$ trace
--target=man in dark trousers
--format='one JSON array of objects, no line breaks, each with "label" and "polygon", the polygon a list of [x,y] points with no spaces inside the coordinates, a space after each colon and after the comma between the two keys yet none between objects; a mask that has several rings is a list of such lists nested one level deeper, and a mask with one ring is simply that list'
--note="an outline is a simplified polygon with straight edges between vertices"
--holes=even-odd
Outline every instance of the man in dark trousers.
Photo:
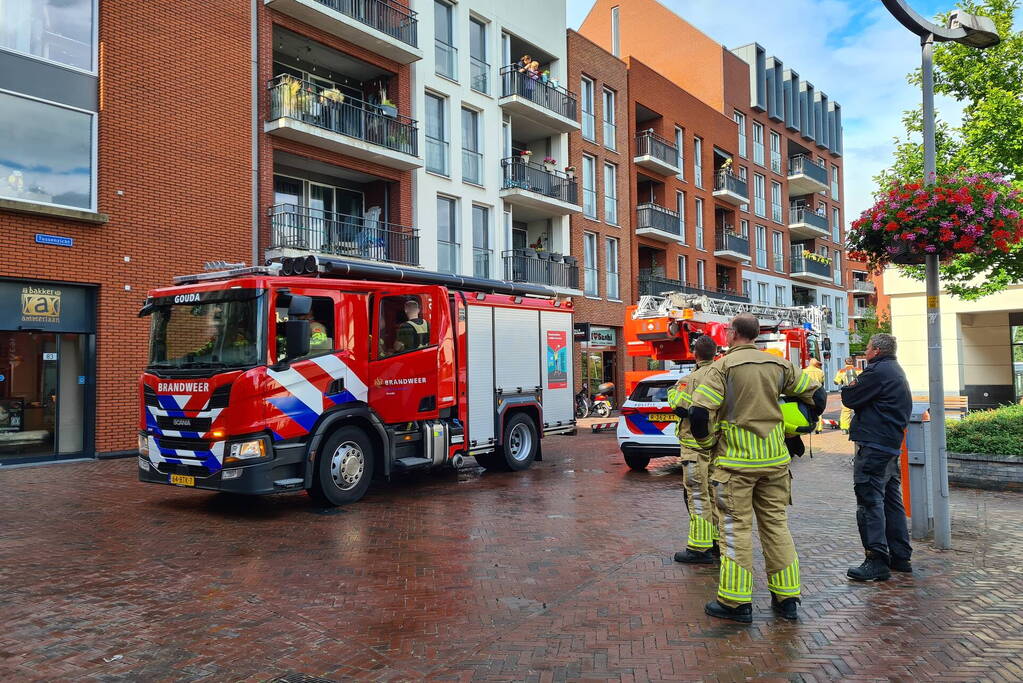
[{"label": "man in dark trousers", "polygon": [[871,337],[866,350],[867,366],[854,382],[841,389],[843,406],[855,410],[850,429],[850,438],[857,446],[854,461],[854,489],[857,501],[857,522],[866,557],[862,565],[848,569],[847,576],[856,581],[888,580],[891,571],[911,572],[911,547],[901,489],[900,472],[900,454],[905,430],[912,410],[912,397],[905,374],[896,360],[896,340],[892,335],[881,333]]}]

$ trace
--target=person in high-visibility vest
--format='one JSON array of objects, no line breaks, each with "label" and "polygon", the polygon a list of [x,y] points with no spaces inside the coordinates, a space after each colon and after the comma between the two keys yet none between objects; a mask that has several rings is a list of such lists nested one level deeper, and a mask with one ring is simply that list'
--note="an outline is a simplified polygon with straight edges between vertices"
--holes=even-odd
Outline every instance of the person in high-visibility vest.
[{"label": "person in high-visibility vest", "polygon": [[[814,357],[810,359],[809,366],[803,371],[814,381],[821,386],[825,386],[825,376],[820,360]],[[823,431],[823,418],[821,417],[817,422],[815,428],[815,432],[819,434]]]},{"label": "person in high-visibility vest", "polygon": [[720,516],[719,535],[721,560],[717,598],[704,606],[707,615],[751,624],[752,620],[753,563],[752,554],[752,525],[756,516],[772,598],[772,608],[785,619],[797,620],[801,590],[798,558],[787,523],[787,508],[791,500],[790,454],[780,399],[784,396],[796,397],[810,408],[806,426],[814,424],[824,409],[827,395],[819,384],[789,361],[756,349],[755,342],[760,332],[759,321],[749,313],[734,317],[726,330],[728,353],[713,364],[694,394],[690,415],[691,432],[698,441],[711,435],[711,420],[716,420],[715,469],[710,478]]},{"label": "person in high-visibility vest", "polygon": [[695,370],[678,381],[668,392],[668,403],[679,418],[677,433],[680,444],[680,461],[684,469],[683,484],[689,516],[689,529],[686,549],[674,553],[674,560],[681,563],[702,564],[714,564],[717,536],[717,520],[716,509],[710,499],[709,478],[712,469],[714,434],[700,441],[693,437],[688,420],[688,409],[692,405],[693,393],[698,390],[717,352],[716,342],[707,334],[697,339],[694,345],[694,354],[697,360]]},{"label": "person in high-visibility vest", "polygon": [[[845,366],[838,371],[832,381],[840,387],[850,386],[854,382],[861,372],[861,370],[855,367],[851,357],[845,358]],[[845,434],[849,433],[850,428],[853,416],[853,410],[843,405],[840,416],[839,425]]]},{"label": "person in high-visibility vest", "polygon": [[394,348],[394,352],[403,352],[425,347],[429,345],[429,323],[420,316],[420,304],[418,298],[411,296],[405,300],[404,311],[407,319],[398,326]]}]

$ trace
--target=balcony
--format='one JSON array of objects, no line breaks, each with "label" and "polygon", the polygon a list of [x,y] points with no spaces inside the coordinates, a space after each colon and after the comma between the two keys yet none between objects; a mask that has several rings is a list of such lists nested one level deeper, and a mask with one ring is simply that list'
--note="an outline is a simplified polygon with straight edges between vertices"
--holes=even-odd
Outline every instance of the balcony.
[{"label": "balcony", "polygon": [[711,290],[693,286],[688,283],[653,274],[647,269],[640,269],[639,277],[637,281],[640,296],[648,295],[655,296],[671,292],[675,292],[699,296],[704,296],[731,301],[749,303],[749,299],[728,288],[721,288],[717,290]]},{"label": "balcony", "polygon": [[637,206],[636,235],[644,235],[663,242],[671,242],[684,243],[684,222],[678,213],[653,203],[645,203]]},{"label": "balcony", "polygon": [[788,228],[793,239],[813,239],[830,237],[829,223],[827,217],[817,213],[808,207],[794,205],[790,207]]},{"label": "balcony", "polygon": [[723,201],[736,206],[740,206],[749,203],[749,195],[747,182],[731,171],[720,170],[715,173],[714,180],[714,187],[713,196]]},{"label": "balcony", "polygon": [[829,189],[828,170],[823,166],[816,163],[809,157],[802,155],[797,155],[789,158],[788,179],[790,196],[809,195]]},{"label": "balcony", "polygon": [[867,280],[860,280],[853,278],[849,285],[849,291],[853,293],[872,295],[876,293],[876,287],[874,283]]},{"label": "balcony", "polygon": [[577,295],[582,293],[579,287],[579,268],[575,257],[528,249],[516,249],[503,253],[505,268],[504,279],[511,282],[528,283],[548,286],[560,292]]},{"label": "balcony", "polygon": [[264,0],[266,6],[399,63],[410,64],[421,59],[423,55],[418,47],[417,36],[418,21],[416,12],[391,0]]},{"label": "balcony", "polygon": [[363,217],[328,212],[290,204],[278,204],[269,209],[271,232],[269,249],[270,257],[291,256],[312,253],[413,266],[419,266],[419,238],[417,229],[388,223]]},{"label": "balcony", "polygon": [[633,160],[636,165],[661,175],[675,175],[680,172],[678,148],[673,144],[650,131],[646,131],[637,135],[635,139],[636,145],[636,154]]},{"label": "balcony", "polygon": [[501,96],[499,103],[511,117],[516,139],[530,141],[579,130],[576,95],[562,87],[554,85],[539,78],[535,79],[524,73],[520,73],[515,66],[507,66],[501,69]]},{"label": "balcony", "polygon": [[[816,283],[833,284],[832,268],[831,259],[814,255],[808,256],[801,250],[793,250],[790,262],[791,278]],[[823,261],[818,259],[827,259]]]},{"label": "balcony", "polygon": [[553,216],[561,216],[580,211],[577,180],[559,171],[547,169],[545,166],[525,161],[520,157],[509,157],[501,161],[503,176],[502,188],[500,192],[501,198],[521,209],[519,220],[536,220]]},{"label": "balcony", "polygon": [[867,306],[853,305],[850,310],[849,316],[848,316],[850,320],[858,320],[865,319],[868,315],[868,310]]},{"label": "balcony", "polygon": [[415,120],[396,114],[391,107],[384,107],[340,94],[337,90],[327,90],[314,83],[297,79],[289,75],[281,75],[269,83],[269,118],[264,127],[265,131],[274,135],[396,169],[406,170],[420,167],[424,164],[418,157],[418,129]]},{"label": "balcony", "polygon": [[729,227],[717,228],[715,242],[715,249],[714,253],[716,257],[723,259],[742,262],[748,262],[751,260],[749,238],[735,232]]}]

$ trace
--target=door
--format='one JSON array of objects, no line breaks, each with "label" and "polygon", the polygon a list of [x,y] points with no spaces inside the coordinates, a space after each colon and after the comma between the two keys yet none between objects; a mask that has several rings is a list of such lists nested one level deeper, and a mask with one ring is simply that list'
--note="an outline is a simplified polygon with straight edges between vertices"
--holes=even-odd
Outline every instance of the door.
[{"label": "door", "polygon": [[291,247],[302,248],[306,245],[302,213],[304,209],[303,184],[301,180],[282,176],[274,176],[274,203],[272,219],[272,231],[271,244],[282,247]]},{"label": "door", "polygon": [[309,183],[308,222],[308,248],[314,251],[330,251],[331,246],[329,240],[329,229],[334,219],[335,203],[334,188],[329,186]]}]

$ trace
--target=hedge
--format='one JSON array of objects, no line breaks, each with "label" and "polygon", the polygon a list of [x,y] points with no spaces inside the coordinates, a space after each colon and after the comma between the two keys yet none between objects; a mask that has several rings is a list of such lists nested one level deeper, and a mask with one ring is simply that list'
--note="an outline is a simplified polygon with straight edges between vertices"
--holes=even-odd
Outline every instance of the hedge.
[{"label": "hedge", "polygon": [[948,421],[947,426],[947,448],[948,452],[963,453],[1009,455],[1023,458],[1023,405],[1008,405],[992,410],[971,412],[958,421]]}]

